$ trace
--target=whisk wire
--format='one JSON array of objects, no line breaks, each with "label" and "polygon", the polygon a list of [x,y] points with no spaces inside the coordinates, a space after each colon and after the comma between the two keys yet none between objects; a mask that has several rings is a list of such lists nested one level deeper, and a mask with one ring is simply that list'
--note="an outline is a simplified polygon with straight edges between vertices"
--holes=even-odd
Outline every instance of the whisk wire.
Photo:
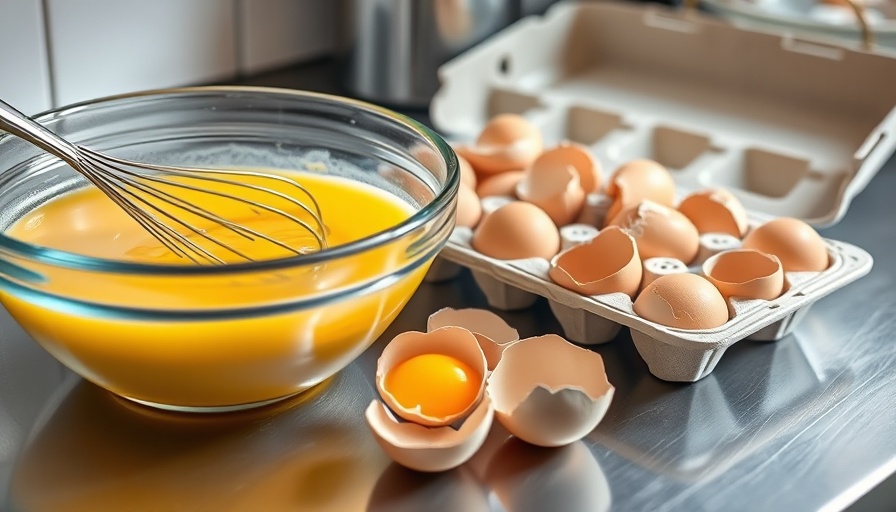
[{"label": "whisk wire", "polygon": [[[198,264],[204,261],[219,264],[226,263],[221,257],[191,238],[190,232],[246,260],[252,259],[244,252],[209,234],[208,230],[198,227],[171,210],[188,213],[250,240],[260,239],[297,254],[304,252],[270,235],[228,219],[169,191],[174,189],[202,195],[215,196],[247,205],[254,213],[263,210],[289,220],[311,234],[321,250],[327,247],[327,231],[318,202],[307,188],[286,176],[238,169],[203,169],[139,163],[104,154],[69,142],[0,99],[0,128],[60,158],[88,180],[166,248],[179,257],[184,257]],[[308,198],[312,207],[292,195],[256,184],[251,181],[271,180],[291,186]],[[296,206],[311,218],[311,223],[259,199],[263,197]],[[189,180],[238,188],[248,194],[244,198],[229,188],[230,192],[200,186]],[[222,176],[249,178],[246,182],[236,179],[226,179]]]}]

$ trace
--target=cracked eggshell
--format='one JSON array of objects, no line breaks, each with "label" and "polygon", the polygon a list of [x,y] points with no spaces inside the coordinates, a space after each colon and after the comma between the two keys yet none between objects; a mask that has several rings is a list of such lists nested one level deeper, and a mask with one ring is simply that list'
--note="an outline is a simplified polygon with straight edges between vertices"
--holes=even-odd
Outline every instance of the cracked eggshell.
[{"label": "cracked eggshell", "polygon": [[455,326],[465,328],[472,332],[477,339],[485,355],[489,372],[493,370],[502,356],[504,349],[519,340],[519,334],[517,330],[511,327],[498,315],[488,310],[473,308],[460,309],[444,308],[430,315],[427,324],[427,330],[431,331],[446,326]]},{"label": "cracked eggshell", "polygon": [[621,292],[632,298],[637,294],[642,277],[642,264],[634,238],[617,226],[611,226],[599,232],[596,237],[585,243],[563,251],[552,259],[549,276],[553,281],[563,287],[584,295],[597,295]]},{"label": "cracked eggshell", "polygon": [[556,146],[545,151],[533,162],[533,166],[560,169],[570,166],[578,175],[581,187],[586,194],[598,192],[602,184],[602,173],[600,164],[588,148],[581,144],[570,142],[562,142]]},{"label": "cracked eggshell", "polygon": [[751,249],[741,249],[721,252],[709,258],[702,266],[702,271],[705,276],[721,293],[726,300],[732,297],[752,299],[772,300],[780,296],[784,288],[784,275],[780,260],[775,256]]},{"label": "cracked eggshell", "polygon": [[480,253],[493,258],[504,260],[522,259],[536,257],[549,260],[559,252],[560,246],[559,230],[549,216],[540,208],[530,203],[522,201],[513,201],[498,208],[483,218],[474,232],[471,242],[472,247]]},{"label": "cracked eggshell", "polygon": [[607,195],[614,199],[605,217],[607,224],[625,208],[647,200],[669,207],[673,207],[675,203],[675,183],[669,171],[662,165],[652,160],[643,159],[629,161],[617,168],[607,185]]},{"label": "cracked eggshell", "polygon": [[525,171],[522,180],[516,185],[516,196],[539,207],[546,212],[558,227],[566,225],[574,221],[578,216],[584,204],[585,198],[585,193],[580,184],[579,176],[574,167],[567,165],[562,167],[540,166],[537,161]]},{"label": "cracked eggshell", "polygon": [[474,228],[478,223],[482,216],[482,208],[480,200],[475,191],[469,187],[461,183],[458,189],[456,212],[456,225],[469,228]]},{"label": "cracked eggshell", "polygon": [[522,170],[513,170],[494,175],[487,177],[480,181],[476,189],[477,195],[482,198],[496,196],[515,196],[515,192],[517,185],[523,177],[524,173]]},{"label": "cracked eggshell", "polygon": [[680,260],[686,264],[690,264],[698,254],[700,247],[699,234],[696,227],[683,214],[672,208],[646,200],[622,210],[609,224],[621,227],[635,239],[642,260],[657,257],[668,257]]},{"label": "cracked eggshell", "polygon": [[799,272],[803,271],[820,272],[827,269],[830,264],[828,252],[824,241],[814,229],[803,221],[793,218],[782,217],[767,222],[755,228],[747,234],[741,246],[746,249],[755,249],[762,252],[775,255],[780,259],[784,272]]},{"label": "cracked eggshell", "polygon": [[496,418],[510,433],[531,444],[547,447],[563,446],[577,441],[593,430],[606,413],[614,393],[614,388],[607,379],[602,358],[599,354],[576,346],[557,335],[546,335],[522,340],[506,348],[501,360],[488,379],[487,391],[493,402]]},{"label": "cracked eggshell", "polygon": [[[383,400],[395,414],[408,421],[430,427],[449,425],[466,416],[475,407],[484,394],[487,363],[477,339],[469,330],[459,327],[448,326],[428,332],[410,331],[399,334],[388,343],[377,362],[376,379],[376,387]],[[453,415],[444,417],[434,417],[423,414],[418,407],[411,409],[403,407],[386,388],[385,381],[387,375],[397,365],[414,357],[426,354],[438,354],[450,356],[466,364],[482,377],[476,401],[471,402],[465,409]]]},{"label": "cracked eggshell", "polygon": [[507,171],[526,168],[541,154],[543,147],[542,135],[538,128],[523,117],[515,114],[502,114],[492,118],[481,131],[475,143],[471,145],[461,145],[455,148],[457,153],[470,163],[480,178]]},{"label": "cracked eggshell", "polygon": [[400,422],[382,402],[373,400],[364,413],[367,423],[375,439],[387,455],[401,465],[414,470],[428,472],[445,471],[461,465],[472,457],[484,443],[493,422],[493,406],[488,396],[483,396],[476,407],[470,412],[458,429],[449,426],[429,427],[409,422]]},{"label": "cracked eggshell", "polygon": [[746,211],[739,199],[726,189],[711,189],[696,192],[687,196],[678,206],[678,210],[692,222],[700,234],[709,233],[725,233],[740,239],[746,234],[748,227],[748,220]]},{"label": "cracked eggshell", "polygon": [[695,330],[719,327],[729,320],[729,312],[727,302],[718,289],[704,277],[689,273],[662,275],[644,287],[636,299],[633,306],[635,314],[649,321],[672,328]]}]

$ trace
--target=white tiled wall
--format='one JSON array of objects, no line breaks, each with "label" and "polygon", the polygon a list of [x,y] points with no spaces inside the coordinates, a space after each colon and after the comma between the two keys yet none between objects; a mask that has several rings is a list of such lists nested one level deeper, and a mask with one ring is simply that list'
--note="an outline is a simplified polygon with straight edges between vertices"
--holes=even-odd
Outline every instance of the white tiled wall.
[{"label": "white tiled wall", "polygon": [[0,53],[0,98],[30,113],[90,98],[144,89],[224,81],[241,74],[251,74],[321,56],[333,51],[335,15],[334,0],[0,0],[0,47],[17,49]]},{"label": "white tiled wall", "polygon": [[51,107],[51,97],[42,6],[41,0],[0,0],[0,48],[4,49],[0,54],[0,98],[28,114],[34,114]]}]

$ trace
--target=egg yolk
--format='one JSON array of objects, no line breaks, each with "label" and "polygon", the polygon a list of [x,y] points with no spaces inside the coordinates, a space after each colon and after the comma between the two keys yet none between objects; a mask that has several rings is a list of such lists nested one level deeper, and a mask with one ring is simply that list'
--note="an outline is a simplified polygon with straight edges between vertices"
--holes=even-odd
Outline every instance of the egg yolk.
[{"label": "egg yolk", "polygon": [[387,373],[384,384],[385,389],[394,397],[398,404],[407,409],[414,409],[418,407],[423,415],[438,418],[448,417],[462,412],[477,399],[482,376],[467,364],[453,357],[440,354],[425,354],[413,357],[397,365]]}]

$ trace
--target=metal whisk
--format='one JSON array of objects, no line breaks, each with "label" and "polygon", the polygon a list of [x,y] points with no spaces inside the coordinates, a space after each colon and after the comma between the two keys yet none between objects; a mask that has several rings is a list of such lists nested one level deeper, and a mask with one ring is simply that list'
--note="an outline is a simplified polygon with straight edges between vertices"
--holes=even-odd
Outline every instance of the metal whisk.
[{"label": "metal whisk", "polygon": [[[186,195],[216,197],[246,205],[253,214],[263,210],[292,221],[298,227],[311,234],[318,250],[327,247],[326,232],[319,205],[311,193],[299,183],[284,176],[251,171],[190,168],[140,163],[109,156],[67,141],[0,99],[0,128],[58,157],[82,175],[120,207],[152,236],[172,252],[195,263],[224,264],[224,260],[192,238],[191,234],[246,260],[253,260],[251,256],[209,233],[209,229],[195,225],[188,218],[202,219],[249,240],[263,240],[294,254],[307,254],[308,247],[296,247],[270,235],[240,224],[222,216],[182,197],[176,192],[183,191]],[[292,187],[309,201],[309,205],[289,194],[260,185],[267,180],[269,184],[279,183]],[[287,209],[294,206],[311,218],[306,220],[273,205],[281,204]],[[236,186],[235,192],[226,190]]]}]

